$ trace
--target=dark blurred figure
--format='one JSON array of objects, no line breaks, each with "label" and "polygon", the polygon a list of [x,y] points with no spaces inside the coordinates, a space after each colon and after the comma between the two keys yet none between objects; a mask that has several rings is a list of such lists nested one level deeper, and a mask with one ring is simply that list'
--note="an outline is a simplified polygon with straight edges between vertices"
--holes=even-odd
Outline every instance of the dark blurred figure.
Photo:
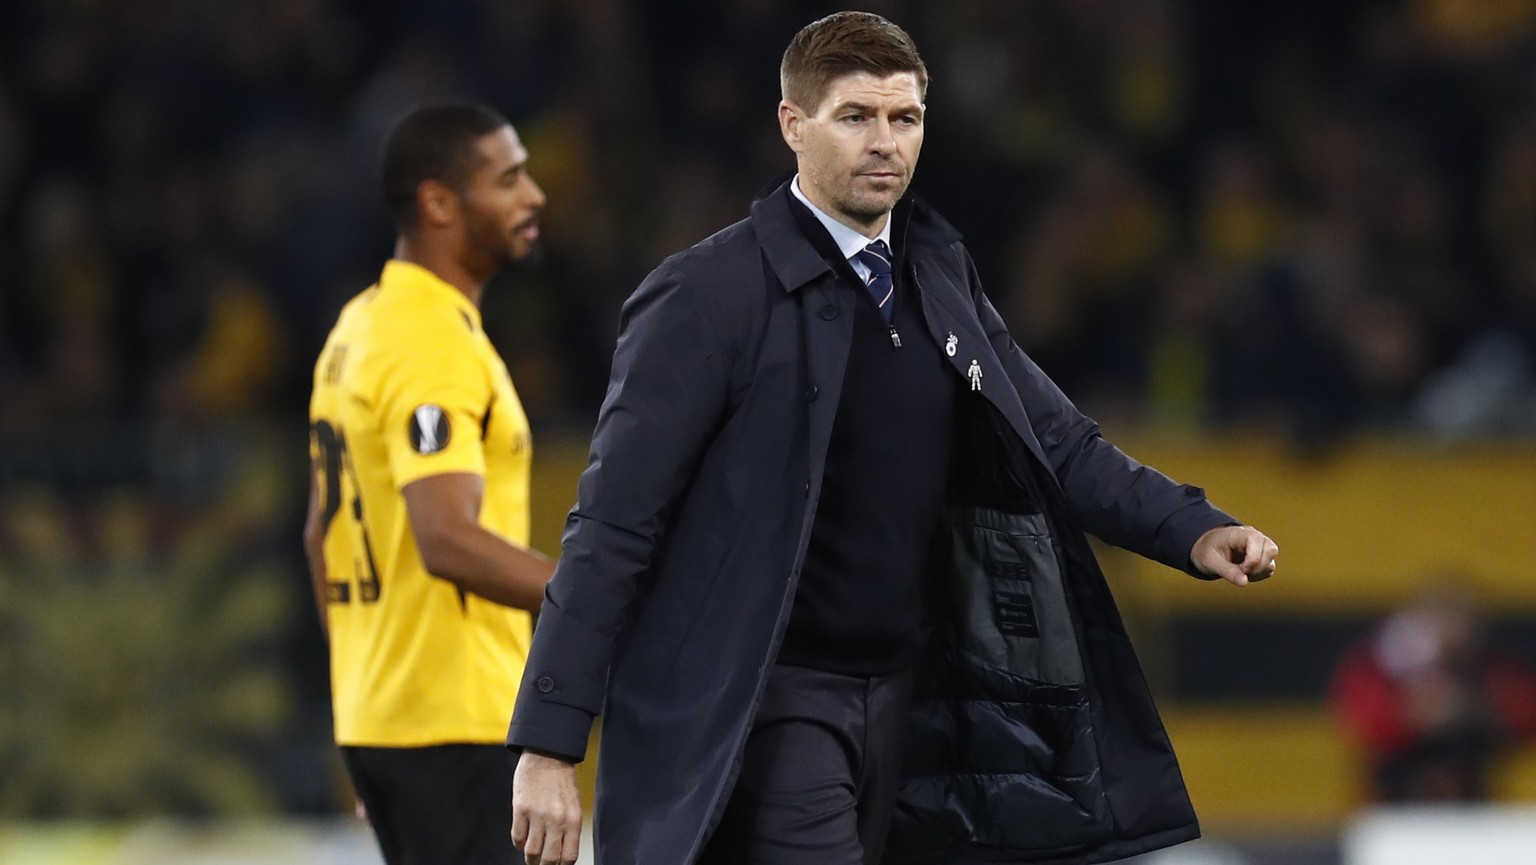
[{"label": "dark blurred figure", "polygon": [[1382,802],[1472,802],[1488,799],[1489,774],[1495,760],[1521,742],[1536,738],[1536,676],[1516,661],[1496,654],[1486,645],[1484,623],[1468,595],[1456,589],[1443,585],[1387,619],[1371,636],[1347,654],[1337,670],[1332,688],[1332,707],[1349,736],[1366,752],[1372,771],[1372,799]]}]

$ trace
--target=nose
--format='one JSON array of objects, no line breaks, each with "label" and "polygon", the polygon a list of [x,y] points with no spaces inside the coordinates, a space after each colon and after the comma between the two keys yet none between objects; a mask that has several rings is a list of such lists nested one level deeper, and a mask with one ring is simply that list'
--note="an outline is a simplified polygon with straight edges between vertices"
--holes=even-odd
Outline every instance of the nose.
[{"label": "nose", "polygon": [[536,181],[530,175],[526,177],[528,188],[528,203],[531,208],[538,209],[543,209],[546,203],[546,198],[542,189]]},{"label": "nose", "polygon": [[868,144],[870,152],[886,156],[895,152],[896,146],[891,121],[885,117],[879,117],[870,127],[871,138]]}]

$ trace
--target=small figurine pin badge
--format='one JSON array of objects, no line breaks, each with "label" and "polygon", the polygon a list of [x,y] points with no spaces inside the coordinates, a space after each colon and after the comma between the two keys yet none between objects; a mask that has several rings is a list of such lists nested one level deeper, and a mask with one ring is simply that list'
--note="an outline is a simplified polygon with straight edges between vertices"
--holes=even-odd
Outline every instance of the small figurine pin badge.
[{"label": "small figurine pin badge", "polygon": [[970,380],[972,391],[980,391],[982,387],[981,381],[983,374],[978,360],[973,359],[968,369],[967,374]]}]

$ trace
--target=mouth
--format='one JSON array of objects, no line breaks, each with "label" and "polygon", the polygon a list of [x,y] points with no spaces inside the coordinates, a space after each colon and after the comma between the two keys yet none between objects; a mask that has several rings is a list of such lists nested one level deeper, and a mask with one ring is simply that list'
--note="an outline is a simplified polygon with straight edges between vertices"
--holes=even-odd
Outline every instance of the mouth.
[{"label": "mouth", "polygon": [[537,241],[540,234],[540,229],[537,219],[531,219],[519,225],[514,230],[514,234],[521,239],[530,243]]}]

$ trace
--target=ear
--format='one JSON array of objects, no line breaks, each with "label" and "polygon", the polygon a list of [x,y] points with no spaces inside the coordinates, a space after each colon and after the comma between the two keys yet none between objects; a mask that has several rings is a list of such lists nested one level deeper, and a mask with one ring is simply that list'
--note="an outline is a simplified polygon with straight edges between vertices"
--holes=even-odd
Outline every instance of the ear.
[{"label": "ear", "polygon": [[782,100],[778,107],[778,118],[782,136],[792,151],[798,154],[803,151],[802,134],[802,126],[806,119],[805,114],[799,106],[787,100]]},{"label": "ear", "polygon": [[439,181],[428,179],[419,184],[417,188],[417,203],[424,224],[441,227],[456,221],[459,213],[459,202],[457,193],[447,185]]}]

